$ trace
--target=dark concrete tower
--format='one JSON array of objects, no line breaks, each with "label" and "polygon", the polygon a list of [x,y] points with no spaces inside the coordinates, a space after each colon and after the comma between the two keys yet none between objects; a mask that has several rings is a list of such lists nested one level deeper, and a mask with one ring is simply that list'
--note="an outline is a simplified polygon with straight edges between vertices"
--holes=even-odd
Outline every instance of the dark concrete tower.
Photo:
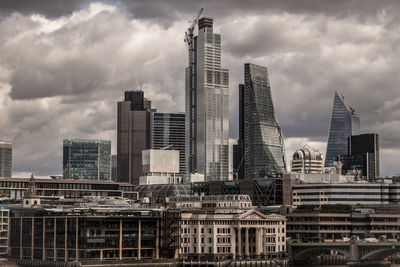
[{"label": "dark concrete tower", "polygon": [[150,128],[151,112],[151,102],[144,97],[143,91],[126,91],[124,100],[119,102],[118,103],[117,142],[117,180],[120,182],[127,182],[135,185],[139,185],[139,177],[142,173],[142,151],[150,148],[151,140]]}]

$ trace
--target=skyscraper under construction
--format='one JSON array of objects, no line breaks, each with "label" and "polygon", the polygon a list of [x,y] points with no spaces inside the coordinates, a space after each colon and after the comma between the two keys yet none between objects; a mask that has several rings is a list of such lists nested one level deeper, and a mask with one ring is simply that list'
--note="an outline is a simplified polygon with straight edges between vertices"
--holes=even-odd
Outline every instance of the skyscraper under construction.
[{"label": "skyscraper under construction", "polygon": [[213,33],[213,19],[205,17],[198,20],[198,35],[194,36],[193,31],[197,18],[188,30],[186,38],[189,49],[189,65],[185,71],[185,123],[186,139],[185,143],[186,151],[186,170],[187,174],[194,173],[204,174],[205,180],[209,181],[216,180],[228,180],[228,157],[229,135],[229,70],[221,68],[221,35]]}]

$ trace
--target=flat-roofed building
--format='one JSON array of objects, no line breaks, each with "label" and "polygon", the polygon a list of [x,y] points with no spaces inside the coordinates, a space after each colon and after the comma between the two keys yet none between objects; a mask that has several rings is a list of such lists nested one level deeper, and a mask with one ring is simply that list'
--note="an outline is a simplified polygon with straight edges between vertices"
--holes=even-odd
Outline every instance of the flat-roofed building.
[{"label": "flat-roofed building", "polygon": [[63,141],[63,179],[75,179],[98,180],[111,180],[111,141],[94,139],[67,139]]},{"label": "flat-roofed building", "polygon": [[[132,260],[160,260],[160,254],[166,243],[159,230],[163,228],[162,211],[157,209],[146,209],[90,207],[83,208],[68,208],[58,209],[38,207],[34,208],[27,208],[15,207],[10,210],[10,243],[9,247],[10,257],[14,261],[23,260],[57,262],[78,262],[89,261],[94,262]],[[175,253],[170,253],[172,258]]]},{"label": "flat-roofed building", "polygon": [[[138,193],[134,190],[134,186],[128,183],[119,183],[111,181],[80,180],[60,179],[34,179],[37,193],[40,196],[62,196],[66,198],[80,198],[86,196],[120,197],[132,199],[138,199]],[[17,199],[22,199],[29,186],[30,182],[30,178],[2,178],[0,181],[0,192],[6,193],[10,198]]]},{"label": "flat-roofed building", "polygon": [[292,241],[303,242],[349,242],[351,237],[356,236],[361,240],[368,241],[372,236],[376,241],[381,240],[392,242],[393,241],[398,242],[400,239],[400,209],[398,205],[359,205],[355,206],[347,205],[334,205],[332,206],[322,206],[320,209],[315,206],[305,206],[299,207],[286,215],[287,221],[287,237],[292,239]]},{"label": "flat-roofed building", "polygon": [[183,174],[180,174],[180,167],[179,152],[180,151],[176,150],[149,149],[142,152],[142,168],[143,176],[139,176],[139,185],[156,184],[178,184],[183,182]]},{"label": "flat-roofed building", "polygon": [[394,196],[391,196],[391,187],[397,189],[398,185],[397,184],[375,183],[360,182],[358,183],[314,183],[293,185],[293,205],[297,206],[302,205],[318,205],[345,204],[352,205],[361,204],[365,205],[372,204],[389,204]]},{"label": "flat-roofed building", "polygon": [[4,142],[0,141],[0,177],[8,177],[8,178],[12,176],[12,144],[7,142]]}]

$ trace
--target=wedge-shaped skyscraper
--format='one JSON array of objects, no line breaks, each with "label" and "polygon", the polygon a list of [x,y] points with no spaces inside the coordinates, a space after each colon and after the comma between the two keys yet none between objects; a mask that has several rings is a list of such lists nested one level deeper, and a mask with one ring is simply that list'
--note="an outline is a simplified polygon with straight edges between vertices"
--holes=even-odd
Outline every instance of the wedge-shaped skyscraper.
[{"label": "wedge-shaped skyscraper", "polygon": [[239,102],[239,119],[240,137],[239,144],[242,148],[243,162],[242,166],[244,172],[240,172],[245,176],[239,178],[261,178],[276,177],[286,172],[286,167],[284,141],[281,129],[275,115],[267,69],[268,68],[256,65],[248,63],[244,65],[244,76],[245,84],[239,86],[240,93]]},{"label": "wedge-shaped skyscraper", "polygon": [[348,137],[360,134],[360,119],[355,113],[354,109],[345,105],[344,100],[344,96],[342,95],[340,96],[335,90],[335,95],[334,99],[332,115],[329,134],[325,162],[325,166],[331,166],[333,161],[335,161],[339,155],[348,155]]}]

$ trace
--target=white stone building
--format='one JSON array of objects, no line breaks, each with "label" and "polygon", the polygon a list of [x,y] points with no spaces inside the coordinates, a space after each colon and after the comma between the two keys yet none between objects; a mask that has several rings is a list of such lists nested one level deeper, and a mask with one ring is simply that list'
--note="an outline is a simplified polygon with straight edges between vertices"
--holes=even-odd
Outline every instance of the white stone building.
[{"label": "white stone building", "polygon": [[248,196],[240,195],[231,195],[227,196],[217,196],[193,197],[192,202],[189,198],[175,201],[176,206],[181,208],[181,245],[180,252],[181,258],[193,260],[204,259],[224,259],[275,258],[282,257],[286,252],[286,220],[284,216],[274,214],[266,215],[254,209],[251,205],[251,201]]}]

